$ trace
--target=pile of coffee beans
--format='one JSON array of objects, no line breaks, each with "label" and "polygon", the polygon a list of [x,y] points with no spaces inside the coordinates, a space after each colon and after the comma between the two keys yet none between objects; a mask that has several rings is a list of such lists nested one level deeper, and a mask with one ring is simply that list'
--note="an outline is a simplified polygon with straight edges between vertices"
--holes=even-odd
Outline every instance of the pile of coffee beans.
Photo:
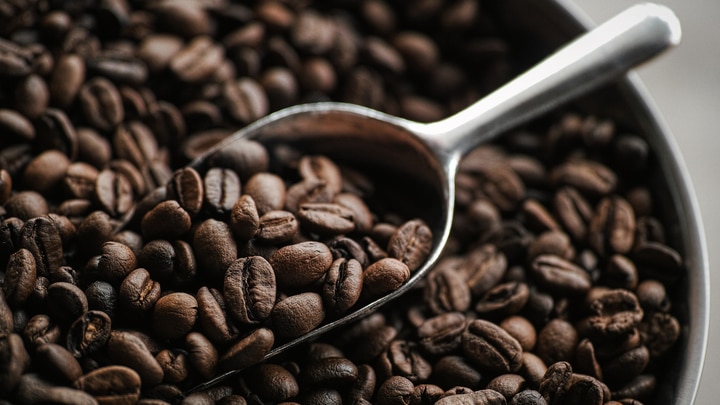
[{"label": "pile of coffee beans", "polygon": [[[201,171],[184,166],[241,127],[282,107],[309,101],[337,100],[361,104],[418,121],[434,121],[457,111],[506,81],[512,71],[522,69],[528,47],[495,16],[495,2],[476,0],[344,0],[329,2],[290,0],[94,0],[27,0],[1,3],[0,22],[0,403],[295,404],[651,404],[677,355],[685,268],[657,189],[650,182],[659,170],[646,140],[609,119],[562,111],[471,152],[460,164],[453,231],[441,261],[415,289],[373,315],[264,363],[257,364],[272,347],[302,334],[400,286],[425,259],[433,238],[426,224],[403,210],[386,207],[369,176],[330,157],[246,141]],[[195,386],[236,367],[247,369],[215,386],[190,393]]]}]

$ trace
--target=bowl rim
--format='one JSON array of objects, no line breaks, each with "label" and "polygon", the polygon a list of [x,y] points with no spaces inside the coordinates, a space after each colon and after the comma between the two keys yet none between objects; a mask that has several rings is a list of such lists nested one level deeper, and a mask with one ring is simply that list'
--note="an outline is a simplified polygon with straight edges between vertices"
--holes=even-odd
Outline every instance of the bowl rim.
[{"label": "bowl rim", "polygon": [[[681,367],[677,374],[678,378],[674,385],[669,391],[673,399],[673,404],[693,404],[696,398],[706,354],[709,335],[710,295],[710,279],[708,254],[704,229],[698,201],[689,172],[675,138],[646,87],[635,72],[631,71],[618,81],[623,97],[632,109],[633,117],[637,120],[652,142],[654,150],[658,154],[660,167],[667,177],[668,188],[677,192],[670,194],[677,211],[686,269],[688,269],[688,324],[683,327],[683,354],[679,360]],[[590,17],[577,4],[570,0],[548,0],[570,22],[577,24],[577,28],[585,31],[596,25]]]}]

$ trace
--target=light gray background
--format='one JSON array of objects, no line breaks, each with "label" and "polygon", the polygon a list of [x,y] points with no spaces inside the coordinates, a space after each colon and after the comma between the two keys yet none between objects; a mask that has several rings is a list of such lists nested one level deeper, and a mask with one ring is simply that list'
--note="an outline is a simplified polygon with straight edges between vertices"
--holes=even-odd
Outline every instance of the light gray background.
[{"label": "light gray background", "polygon": [[[680,19],[683,29],[683,41],[679,47],[641,67],[637,70],[676,138],[689,171],[698,197],[705,229],[710,262],[711,284],[711,308],[717,308],[720,303],[720,273],[716,270],[720,265],[720,256],[716,249],[720,240],[720,133],[720,26],[720,0],[660,0],[659,2],[672,8]],[[720,404],[720,385],[717,381],[720,376],[720,310],[711,311],[710,341],[696,404]],[[627,7],[638,2],[637,0],[574,0],[595,22],[601,22]]]}]

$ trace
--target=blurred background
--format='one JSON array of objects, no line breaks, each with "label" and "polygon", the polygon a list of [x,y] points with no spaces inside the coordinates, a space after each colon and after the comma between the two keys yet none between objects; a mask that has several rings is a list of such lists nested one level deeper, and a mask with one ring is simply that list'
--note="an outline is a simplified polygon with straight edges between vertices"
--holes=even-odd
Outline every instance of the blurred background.
[{"label": "blurred background", "polygon": [[[720,47],[717,42],[720,37],[720,0],[658,0],[674,10],[682,23],[683,33],[682,45],[650,63],[640,67],[637,71],[675,137],[691,176],[697,194],[705,229],[710,262],[711,284],[711,308],[720,308],[720,256],[716,248],[720,242],[720,182],[718,178],[720,170],[720,131],[712,118],[720,116]],[[711,311],[710,340],[696,404],[720,404],[720,385],[716,382],[720,376],[720,310]],[[601,22],[627,7],[640,1],[636,0],[573,0],[592,21]]]}]

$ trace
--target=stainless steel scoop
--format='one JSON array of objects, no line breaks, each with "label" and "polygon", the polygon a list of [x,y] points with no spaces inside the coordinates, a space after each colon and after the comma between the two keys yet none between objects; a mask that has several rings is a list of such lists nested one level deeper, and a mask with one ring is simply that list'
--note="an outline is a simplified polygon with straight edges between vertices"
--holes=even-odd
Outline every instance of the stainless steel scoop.
[{"label": "stainless steel scoop", "polygon": [[[629,69],[679,43],[681,35],[680,24],[672,11],[663,6],[648,3],[631,7],[603,24],[581,36],[518,77],[459,113],[434,123],[421,123],[410,121],[357,105],[329,102],[293,106],[267,116],[239,131],[193,162],[191,166],[200,168],[246,139],[255,139],[267,145],[289,144],[309,153],[322,153],[341,160],[355,161],[366,166],[403,174],[437,191],[426,195],[426,206],[432,208],[425,217],[433,232],[434,244],[428,259],[400,289],[353,312],[274,349],[267,355],[267,359],[369,313],[406,292],[431,269],[438,259],[450,233],[455,197],[455,175],[460,158],[474,147],[526,122],[623,74]],[[235,370],[195,388],[201,389],[225,378]]]}]

